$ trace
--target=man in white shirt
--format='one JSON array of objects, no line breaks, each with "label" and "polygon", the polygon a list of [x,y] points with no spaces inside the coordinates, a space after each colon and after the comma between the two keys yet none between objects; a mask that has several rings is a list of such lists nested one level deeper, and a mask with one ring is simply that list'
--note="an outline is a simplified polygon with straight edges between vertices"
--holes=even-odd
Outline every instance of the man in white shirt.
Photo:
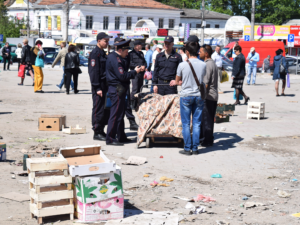
[{"label": "man in white shirt", "polygon": [[[163,48],[164,47],[160,44],[158,44],[157,46],[156,44],[156,49],[153,53],[152,58],[152,65],[151,67],[152,79],[154,75],[154,70],[156,57],[160,52],[161,54],[161,52]],[[153,92],[153,86],[152,84],[150,91],[152,94]]]},{"label": "man in white shirt", "polygon": [[211,57],[212,59],[216,64],[218,68],[219,79],[217,80],[219,80],[218,85],[219,94],[222,94],[223,93],[221,89],[220,90],[220,85],[222,78],[222,57],[220,53],[221,49],[221,48],[218,44],[216,48],[215,47],[215,52],[213,53]]}]

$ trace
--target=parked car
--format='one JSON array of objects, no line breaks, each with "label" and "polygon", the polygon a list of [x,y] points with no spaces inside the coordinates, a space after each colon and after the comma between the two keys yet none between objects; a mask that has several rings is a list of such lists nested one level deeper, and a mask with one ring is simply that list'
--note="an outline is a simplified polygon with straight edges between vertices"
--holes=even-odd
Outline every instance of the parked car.
[{"label": "parked car", "polygon": [[[49,53],[45,53],[45,64],[48,65],[52,65],[52,64],[57,56],[59,54],[56,52],[47,52]],[[88,66],[88,59],[86,57],[79,55],[80,61],[80,66]],[[60,65],[60,59],[57,64],[58,65]]]},{"label": "parked car", "polygon": [[224,70],[228,71],[232,71],[233,67],[233,61],[232,61],[224,56],[224,55],[221,54],[222,60],[222,66]]},{"label": "parked car", "polygon": [[59,49],[54,47],[43,47],[43,51],[46,53],[50,52],[54,52],[58,53],[59,51]]},{"label": "parked car", "polygon": [[[288,68],[289,73],[294,74],[296,74],[296,64],[297,58],[293,56],[286,56],[286,61]],[[300,57],[298,60],[298,64],[297,73],[298,75],[300,72]],[[271,67],[270,65],[270,71],[273,72],[274,70],[273,64]],[[258,68],[258,72],[262,72],[262,68]]]},{"label": "parked car", "polygon": [[[17,56],[15,52],[17,48],[17,46],[13,44],[9,44],[9,46],[11,53],[11,59],[13,62],[16,61]],[[0,43],[0,48],[2,51],[2,49],[5,45],[5,43]],[[0,53],[0,61],[4,60],[3,59],[2,56],[2,52],[1,50]]]}]

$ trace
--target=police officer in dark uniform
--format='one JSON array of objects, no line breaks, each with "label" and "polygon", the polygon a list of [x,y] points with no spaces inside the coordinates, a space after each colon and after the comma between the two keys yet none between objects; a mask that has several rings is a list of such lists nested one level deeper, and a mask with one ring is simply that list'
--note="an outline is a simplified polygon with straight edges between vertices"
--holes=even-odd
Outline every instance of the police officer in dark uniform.
[{"label": "police officer in dark uniform", "polygon": [[[126,116],[129,121],[130,125],[130,130],[137,131],[139,127],[136,122],[135,119],[134,115],[133,115],[131,106],[130,105],[130,98],[131,100],[130,93],[130,88],[128,88],[127,91],[126,95],[127,97],[127,102],[126,106],[125,113]],[[129,68],[129,57],[127,56],[124,58],[121,59],[124,60],[125,66],[125,71],[128,72]],[[119,37],[117,37],[116,39],[115,37],[114,43],[119,43],[120,41],[124,41],[126,40]]]},{"label": "police officer in dark uniform", "polygon": [[171,36],[167,36],[164,40],[164,47],[165,51],[157,55],[155,62],[154,74],[153,79],[153,84],[164,84],[166,85],[158,86],[154,86],[153,91],[161,95],[176,94],[177,94],[177,86],[171,86],[169,85],[171,81],[175,79],[177,71],[178,65],[182,62],[182,58],[180,54],[176,53],[174,49],[173,48],[174,42],[174,38]]},{"label": "police officer in dark uniform", "polygon": [[131,108],[133,109],[135,108],[137,103],[137,99],[134,96],[135,94],[140,92],[140,90],[143,85],[144,77],[144,73],[147,66],[146,60],[145,60],[143,52],[141,51],[142,49],[142,42],[138,40],[137,39],[134,43],[134,48],[128,55],[129,65],[129,69],[132,70],[137,66],[141,66],[141,71],[132,81],[132,90],[130,98],[131,100]]},{"label": "police officer in dark uniform", "polygon": [[126,65],[123,59],[128,55],[129,46],[130,40],[127,41],[123,40],[118,43],[115,43],[115,46],[117,46],[117,50],[108,55],[108,58],[106,64],[106,76],[108,87],[108,91],[110,98],[111,102],[110,117],[108,123],[107,133],[106,140],[106,144],[109,145],[121,146],[125,143],[131,142],[131,140],[127,138],[124,129],[124,121],[125,109],[126,105],[125,101],[127,89],[129,88],[130,83],[130,79],[134,79],[137,74],[140,73],[141,69],[140,67],[136,67],[128,73],[126,70]]},{"label": "police officer in dark uniform", "polygon": [[108,123],[109,113],[108,111],[104,109],[107,90],[106,79],[106,62],[107,58],[106,54],[104,50],[108,45],[110,36],[103,32],[102,32],[97,35],[97,45],[90,54],[88,62],[88,70],[90,78],[92,89],[93,108],[92,113],[92,124],[94,132],[93,140],[99,140],[106,141],[106,135],[104,131],[104,126]]}]

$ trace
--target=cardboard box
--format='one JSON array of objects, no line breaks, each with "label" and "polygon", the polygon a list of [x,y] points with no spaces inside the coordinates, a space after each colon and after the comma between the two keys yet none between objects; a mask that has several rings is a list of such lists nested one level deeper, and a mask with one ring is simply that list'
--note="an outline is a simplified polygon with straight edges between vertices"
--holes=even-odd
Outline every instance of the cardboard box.
[{"label": "cardboard box", "polygon": [[6,159],[6,144],[4,143],[0,143],[0,161],[5,161]]},{"label": "cardboard box", "polygon": [[89,146],[83,146],[63,148],[59,149],[59,156],[65,158],[68,162],[69,168],[69,172],[72,177],[81,176],[87,176],[94,175],[111,173],[116,171],[116,162],[109,160],[101,150],[101,145],[91,145]]},{"label": "cardboard box", "polygon": [[66,116],[60,115],[42,115],[39,119],[39,131],[61,131],[63,125],[66,126]]},{"label": "cardboard box", "polygon": [[125,196],[121,195],[116,197],[102,201],[91,203],[86,204],[79,201],[75,201],[75,214],[81,222],[93,222],[105,220],[120,219],[124,218],[124,197]]},{"label": "cardboard box", "polygon": [[101,201],[122,195],[123,194],[123,190],[121,170],[120,166],[116,166],[116,171],[110,173],[92,176],[80,177],[76,177],[74,183],[74,195],[80,202],[85,203],[89,203]]}]

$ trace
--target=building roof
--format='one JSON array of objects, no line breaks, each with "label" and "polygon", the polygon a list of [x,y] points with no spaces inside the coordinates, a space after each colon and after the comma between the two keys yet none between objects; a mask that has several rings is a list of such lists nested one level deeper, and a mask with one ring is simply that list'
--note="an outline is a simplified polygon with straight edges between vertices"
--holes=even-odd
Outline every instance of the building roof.
[{"label": "building roof", "polygon": [[291,19],[293,20],[289,20],[282,24],[283,25],[300,25],[300,20],[298,19]]},{"label": "building roof", "polygon": [[[89,5],[113,7],[118,7],[135,8],[154,9],[175,10],[180,10],[176,8],[153,0],[70,0],[70,4]],[[36,3],[38,5],[57,5],[62,4],[66,2],[65,0],[28,0],[32,3]],[[12,3],[16,0],[6,0],[4,4],[9,6],[12,1]]]},{"label": "building roof", "polygon": [[[182,11],[180,17],[183,18],[194,18],[201,19],[202,17],[202,12],[201,10],[191,9],[182,9]],[[228,20],[231,16],[229,15],[216,12],[212,11],[205,10],[205,19],[219,19]]]}]

